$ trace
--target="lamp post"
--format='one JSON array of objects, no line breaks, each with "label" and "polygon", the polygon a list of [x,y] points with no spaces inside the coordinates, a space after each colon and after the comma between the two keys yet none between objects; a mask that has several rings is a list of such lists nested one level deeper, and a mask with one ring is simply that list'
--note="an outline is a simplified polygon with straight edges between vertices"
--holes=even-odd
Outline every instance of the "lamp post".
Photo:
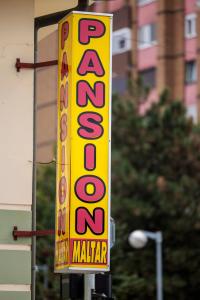
[{"label": "lamp post", "polygon": [[156,273],[157,291],[157,300],[163,300],[163,282],[162,253],[162,239],[163,241],[162,232],[161,231],[153,233],[148,231],[137,230],[132,232],[129,236],[129,242],[132,247],[139,249],[139,248],[143,248],[147,243],[148,239],[153,239],[156,243]]}]

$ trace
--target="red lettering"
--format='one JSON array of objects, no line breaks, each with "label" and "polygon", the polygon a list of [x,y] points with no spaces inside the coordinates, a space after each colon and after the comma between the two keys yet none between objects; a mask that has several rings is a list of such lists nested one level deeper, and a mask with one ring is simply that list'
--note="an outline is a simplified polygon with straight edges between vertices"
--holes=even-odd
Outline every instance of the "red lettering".
[{"label": "red lettering", "polygon": [[94,19],[81,19],[79,23],[79,42],[82,44],[87,44],[90,42],[90,38],[98,38],[102,37],[105,33],[105,26],[101,21]]},{"label": "red lettering", "polygon": [[60,131],[61,129],[60,134],[60,139],[62,142],[66,139],[67,135],[67,115],[65,114],[63,114],[60,121]]},{"label": "red lettering", "polygon": [[69,24],[68,22],[64,22],[62,25],[61,32],[61,48],[64,49],[65,41],[67,40],[69,33]]},{"label": "red lettering", "polygon": [[66,222],[66,209],[65,207],[62,211],[61,208],[58,213],[58,235],[60,236],[62,232],[63,236],[65,234]]},{"label": "red lettering", "polygon": [[95,75],[100,77],[104,75],[105,73],[103,66],[97,52],[94,50],[86,50],[84,54],[83,55],[82,59],[78,68],[78,71],[79,75],[83,76],[87,74],[88,73],[94,73]]},{"label": "red lettering", "polygon": [[77,103],[80,107],[84,107],[88,104],[88,100],[90,100],[95,107],[100,108],[104,106],[105,102],[105,86],[103,82],[96,82],[94,86],[94,89],[92,89],[88,82],[84,81],[79,81],[77,87]]},{"label": "red lettering", "polygon": [[81,207],[76,210],[76,232],[79,234],[85,234],[87,230],[87,226],[95,235],[99,235],[103,233],[104,231],[104,212],[102,208],[95,208],[92,216],[89,211],[85,208]]},{"label": "red lettering", "polygon": [[91,112],[86,112],[79,115],[78,120],[79,123],[81,127],[78,130],[78,135],[85,139],[96,139],[100,138],[103,134],[103,127],[99,124],[103,121],[103,117],[97,113]]},{"label": "red lettering", "polygon": [[61,167],[62,173],[64,173],[65,167],[65,147],[63,144],[62,148],[61,157]]},{"label": "red lettering", "polygon": [[61,235],[62,227],[62,213],[61,208],[58,212],[58,235],[60,236]]},{"label": "red lettering", "polygon": [[[106,188],[104,183],[101,178],[91,175],[86,175],[88,176],[83,176],[78,179],[75,184],[75,193],[76,195],[81,201],[89,203],[95,203],[99,201],[104,197],[106,192]],[[87,187],[88,185],[92,185],[93,187],[93,193],[89,194],[87,191]]]},{"label": "red lettering", "polygon": [[96,167],[96,146],[92,144],[87,144],[84,149],[84,168],[89,171],[91,171],[95,169]]},{"label": "red lettering", "polygon": [[67,186],[67,184],[65,176],[62,176],[59,183],[59,200],[60,204],[63,204],[66,198]]},{"label": "red lettering", "polygon": [[63,209],[62,218],[62,226],[61,227],[63,236],[65,234],[66,224],[66,208]]},{"label": "red lettering", "polygon": [[68,84],[67,82],[65,86],[63,85],[61,86],[60,91],[60,108],[61,112],[64,108],[67,108],[68,104]]},{"label": "red lettering", "polygon": [[63,80],[66,75],[67,78],[68,74],[69,69],[68,71],[68,65],[67,56],[66,52],[64,52],[62,60],[61,73],[61,80]]}]

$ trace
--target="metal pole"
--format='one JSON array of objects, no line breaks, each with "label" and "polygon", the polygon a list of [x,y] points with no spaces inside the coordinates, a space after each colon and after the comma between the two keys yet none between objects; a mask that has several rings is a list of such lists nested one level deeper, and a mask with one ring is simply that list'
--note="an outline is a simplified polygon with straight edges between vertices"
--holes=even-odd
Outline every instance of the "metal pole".
[{"label": "metal pole", "polygon": [[[36,157],[36,109],[37,111],[36,104],[36,72],[34,69],[34,87],[33,94],[34,92],[33,111],[33,157],[32,178],[32,230],[36,230],[36,163],[35,165]],[[36,238],[34,235],[32,238],[32,261],[31,266],[32,264],[31,277],[31,300],[35,300],[35,292],[36,282],[35,284],[36,278]],[[36,26],[34,29],[34,64],[37,60],[37,52],[38,46],[37,48],[38,33],[38,29]]]},{"label": "metal pole", "polygon": [[87,11],[89,6],[89,0],[79,0],[78,3],[78,10],[83,11]]},{"label": "metal pole", "polygon": [[162,261],[162,234],[161,232],[157,232],[156,235],[156,268],[157,286],[157,300],[163,300],[163,278]]},{"label": "metal pole", "polygon": [[84,277],[84,300],[92,300],[92,290],[95,290],[95,275],[93,274],[85,274]]}]

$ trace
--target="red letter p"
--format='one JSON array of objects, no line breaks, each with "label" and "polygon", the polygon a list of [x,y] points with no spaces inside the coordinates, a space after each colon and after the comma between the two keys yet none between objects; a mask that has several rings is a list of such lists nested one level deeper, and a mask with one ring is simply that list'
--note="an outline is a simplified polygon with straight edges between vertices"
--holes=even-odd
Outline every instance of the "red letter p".
[{"label": "red letter p", "polygon": [[103,36],[105,32],[105,25],[101,21],[94,19],[81,19],[79,23],[79,42],[82,44],[87,44],[90,42],[90,38],[99,38]]},{"label": "red letter p", "polygon": [[70,23],[66,22],[62,24],[61,33],[61,48],[64,49],[65,41],[67,40],[69,32],[69,24]]}]

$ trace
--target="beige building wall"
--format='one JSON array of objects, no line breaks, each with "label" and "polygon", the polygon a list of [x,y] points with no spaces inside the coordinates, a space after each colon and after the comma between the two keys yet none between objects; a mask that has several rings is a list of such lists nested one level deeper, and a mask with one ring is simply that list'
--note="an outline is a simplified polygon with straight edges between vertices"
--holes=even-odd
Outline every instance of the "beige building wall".
[{"label": "beige building wall", "polygon": [[[76,7],[78,4],[78,0],[35,0],[35,17],[37,17],[54,13],[61,11],[64,11],[71,8]],[[55,30],[57,29],[57,25],[52,25],[54,26],[49,26],[42,29],[39,33],[38,39],[41,40],[51,33],[56,31]],[[89,0],[89,4],[90,4],[94,3],[94,0]]]},{"label": "beige building wall", "polygon": [[0,205],[25,205],[31,206],[32,200],[32,172],[33,146],[33,70],[23,70],[17,74],[15,67],[16,58],[19,57],[22,61],[33,62],[34,58],[34,0],[19,0],[17,6],[15,0],[8,0],[6,1],[1,1],[0,18],[1,27],[0,34],[0,130],[1,141],[0,154],[1,161],[0,176],[1,188]]},{"label": "beige building wall", "polygon": [[[35,17],[43,16],[46,15],[69,9],[73,7],[76,7],[78,3],[78,0],[53,0],[35,0]],[[57,25],[53,25],[41,29],[38,33],[38,41],[42,40],[43,39],[50,34],[56,31],[57,27]]]},{"label": "beige building wall", "polygon": [[65,10],[69,9],[69,8],[77,6],[78,0],[40,0],[35,0],[35,16],[40,16],[49,14]]},{"label": "beige building wall", "polygon": [[0,238],[0,299],[19,300],[31,300],[31,239],[20,239],[14,241],[12,235],[13,226],[17,226],[20,230],[31,230],[32,218],[32,171],[33,149],[33,70],[22,70],[17,74],[15,67],[16,58],[20,58],[22,61],[33,62],[34,58],[34,0],[2,0],[0,6],[0,114],[0,135],[1,139],[0,154]]}]

